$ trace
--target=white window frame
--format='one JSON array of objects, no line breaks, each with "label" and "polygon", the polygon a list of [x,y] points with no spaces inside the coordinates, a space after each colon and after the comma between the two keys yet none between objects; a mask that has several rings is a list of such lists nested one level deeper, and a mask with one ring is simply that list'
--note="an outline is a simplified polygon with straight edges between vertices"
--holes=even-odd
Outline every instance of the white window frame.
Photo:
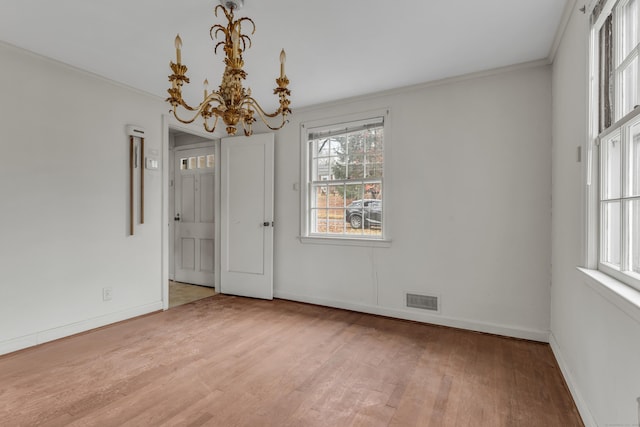
[{"label": "white window frame", "polygon": [[[627,228],[629,221],[625,213],[624,204],[639,197],[630,197],[626,191],[629,180],[627,153],[629,130],[634,124],[640,123],[640,107],[635,109],[622,116],[623,104],[622,100],[621,69],[640,53],[640,44],[631,50],[625,58],[621,58],[621,27],[622,17],[616,12],[625,6],[629,0],[611,0],[606,2],[598,18],[590,30],[590,44],[589,71],[590,75],[589,94],[589,139],[586,166],[587,209],[586,222],[586,267],[597,270],[635,289],[640,291],[640,275],[630,270],[630,246],[631,234]],[[599,133],[599,119],[600,109],[599,96],[600,92],[599,59],[599,32],[607,18],[613,12],[613,73],[614,94],[612,118],[612,125]],[[601,193],[604,182],[602,168],[601,155],[604,149],[600,143],[617,132],[620,136],[621,152],[621,181],[620,196],[604,200]],[[604,246],[602,231],[604,216],[602,212],[606,201],[620,201],[620,267],[604,262],[601,258]],[[636,89],[640,88],[640,82],[637,78]],[[636,101],[640,104],[640,95]]]},{"label": "white window frame", "polygon": [[[301,175],[300,198],[301,202],[300,217],[300,239],[301,243],[322,244],[330,244],[360,246],[389,247],[391,243],[388,227],[389,208],[388,185],[390,150],[390,114],[389,109],[377,110],[306,122],[301,124]],[[310,209],[311,183],[310,177],[311,173],[311,166],[308,137],[311,132],[321,129],[342,126],[349,127],[355,123],[383,117],[383,132],[384,136],[383,157],[383,177],[381,181],[382,191],[382,236],[331,234],[315,234],[311,232]]]}]

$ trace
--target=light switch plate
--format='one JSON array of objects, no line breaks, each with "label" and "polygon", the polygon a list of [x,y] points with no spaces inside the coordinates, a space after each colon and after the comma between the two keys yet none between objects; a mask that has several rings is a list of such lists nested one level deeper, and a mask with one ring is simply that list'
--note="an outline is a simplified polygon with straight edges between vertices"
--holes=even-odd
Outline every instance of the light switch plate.
[{"label": "light switch plate", "polygon": [[149,157],[147,157],[145,161],[146,162],[145,165],[146,169],[153,170],[157,170],[159,167],[159,162],[157,159]]}]

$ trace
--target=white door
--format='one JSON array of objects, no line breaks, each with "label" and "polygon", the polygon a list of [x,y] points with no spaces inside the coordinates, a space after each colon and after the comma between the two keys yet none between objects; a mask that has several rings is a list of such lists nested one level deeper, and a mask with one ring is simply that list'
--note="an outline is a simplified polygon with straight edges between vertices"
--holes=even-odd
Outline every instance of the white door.
[{"label": "white door", "polygon": [[274,134],[260,134],[258,135],[223,138],[221,149],[221,288],[222,293],[266,299],[273,299],[273,192]]},{"label": "white door", "polygon": [[175,230],[174,241],[175,281],[213,287],[214,281],[214,146],[209,147],[181,150],[176,150],[175,155],[176,162],[175,169]]}]

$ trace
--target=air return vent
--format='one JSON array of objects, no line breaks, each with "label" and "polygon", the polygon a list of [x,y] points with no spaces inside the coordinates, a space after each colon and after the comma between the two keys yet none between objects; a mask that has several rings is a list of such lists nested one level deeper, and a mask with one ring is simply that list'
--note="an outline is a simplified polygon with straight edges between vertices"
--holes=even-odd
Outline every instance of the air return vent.
[{"label": "air return vent", "polygon": [[406,293],[406,303],[407,307],[417,308],[422,309],[433,311],[439,311],[439,301],[437,296],[432,296]]}]

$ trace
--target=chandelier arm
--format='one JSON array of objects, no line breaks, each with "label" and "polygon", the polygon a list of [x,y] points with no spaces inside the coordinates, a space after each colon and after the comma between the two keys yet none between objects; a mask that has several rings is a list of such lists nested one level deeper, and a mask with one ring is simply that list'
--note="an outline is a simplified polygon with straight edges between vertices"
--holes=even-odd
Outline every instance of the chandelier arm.
[{"label": "chandelier arm", "polygon": [[212,133],[215,131],[219,118],[219,117],[216,113],[215,118],[215,120],[212,128],[209,128],[208,124],[208,120],[204,120],[204,127],[207,132]]},{"label": "chandelier arm", "polygon": [[[202,106],[200,106],[196,108],[190,106],[182,99],[179,100],[179,105],[180,105],[185,109],[188,111],[198,111],[199,114],[199,112]],[[175,115],[175,112],[174,113]]]},{"label": "chandelier arm", "polygon": [[210,104],[213,100],[217,101],[220,105],[225,105],[225,101],[223,97],[220,93],[216,91],[217,92],[213,92],[207,96],[200,105],[199,108],[200,109],[205,105]]},{"label": "chandelier arm", "polygon": [[199,117],[200,114],[199,113],[195,115],[190,119],[185,120],[180,118],[175,110],[173,112],[174,117],[179,121],[182,123],[187,124],[193,123],[197,117]]},{"label": "chandelier arm", "polygon": [[216,99],[219,103],[222,99],[220,95],[214,92],[210,95],[196,108],[189,106],[184,100],[180,99],[180,105],[184,107],[188,111],[196,111],[196,114],[190,119],[183,119],[178,116],[177,110],[177,106],[174,106],[173,110],[172,110],[174,117],[182,123],[189,124],[194,122],[197,117],[201,115],[203,110],[206,106],[210,104],[211,100]]},{"label": "chandelier arm", "polygon": [[[276,127],[271,126],[268,121],[267,117],[274,118],[277,114],[270,115],[264,112],[264,111],[256,101],[251,98],[247,98],[253,101],[249,104],[255,108],[263,123],[271,130],[278,130],[282,128],[287,122],[286,115],[282,115],[282,121],[280,125]],[[249,103],[248,100],[242,103],[244,104]]]},{"label": "chandelier arm", "polygon": [[[203,108],[214,100],[218,101],[219,104],[224,105],[224,98],[220,94],[216,92],[212,92],[208,97],[204,99],[202,103],[201,103],[196,107],[192,107],[187,104],[182,98],[179,100],[179,104],[188,111],[197,111],[196,117],[201,113]],[[176,107],[174,107],[174,114],[177,117]]]},{"label": "chandelier arm", "polygon": [[253,107],[263,116],[267,117],[272,118],[276,117],[282,113],[282,107],[280,107],[273,113],[266,113],[258,103],[253,97],[246,97],[242,104],[243,105],[247,104]]},{"label": "chandelier arm", "polygon": [[250,122],[247,126],[247,124],[243,119],[242,124],[245,136],[249,136],[253,134],[252,129]]}]

